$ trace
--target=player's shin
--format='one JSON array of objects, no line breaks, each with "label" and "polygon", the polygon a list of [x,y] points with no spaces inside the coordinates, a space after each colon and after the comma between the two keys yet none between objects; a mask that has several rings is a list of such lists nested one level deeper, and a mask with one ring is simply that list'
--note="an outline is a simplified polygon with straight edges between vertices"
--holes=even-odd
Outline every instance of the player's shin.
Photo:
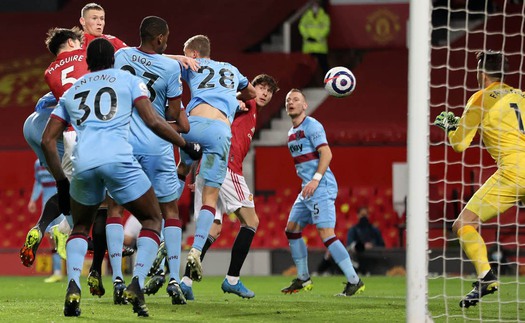
[{"label": "player's shin", "polygon": [[467,256],[472,262],[477,272],[478,278],[482,278],[489,272],[491,268],[489,263],[487,253],[487,249],[484,240],[474,227],[467,225],[460,228],[457,233],[461,245],[464,251]]},{"label": "player's shin", "polygon": [[290,249],[292,256],[294,262],[297,268],[297,277],[302,280],[307,280],[310,276],[308,270],[308,266],[307,247],[302,237],[301,232],[288,232],[287,230],[286,235],[289,241]]},{"label": "player's shin", "polygon": [[236,277],[240,277],[240,271],[250,249],[250,247],[254,237],[256,229],[251,227],[245,226],[241,226],[241,227],[232,248],[230,264],[228,271],[228,276]]},{"label": "player's shin", "polygon": [[328,238],[323,241],[330,252],[335,262],[340,268],[349,282],[353,284],[357,284],[359,282],[359,278],[352,264],[351,259],[346,249],[343,245],[339,239],[337,239],[335,235]]},{"label": "player's shin", "polygon": [[160,239],[158,233],[152,230],[142,228],[137,241],[137,250],[136,263],[134,267],[133,276],[138,278],[138,282],[141,288],[145,287],[144,286],[144,282],[145,278],[149,271],[152,265],[155,258],[158,247],[160,243]]},{"label": "player's shin", "polygon": [[81,234],[72,234],[69,238],[66,247],[67,259],[66,264],[67,270],[68,280],[69,282],[72,278],[78,286],[81,286],[80,281],[80,277],[83,266],[85,256],[87,252],[88,245],[86,236]]},{"label": "player's shin", "polygon": [[118,277],[123,278],[122,269],[122,249],[124,238],[124,232],[120,217],[109,217],[106,222],[106,230],[107,246],[109,258],[111,265],[113,269],[113,275],[112,279],[113,281]]},{"label": "player's shin", "polygon": [[170,278],[175,279],[178,284],[180,281],[179,273],[180,263],[181,243],[182,239],[181,222],[179,219],[166,219],[165,223],[164,234],[164,239],[166,247],[167,255],[166,259],[167,259],[170,270]]}]

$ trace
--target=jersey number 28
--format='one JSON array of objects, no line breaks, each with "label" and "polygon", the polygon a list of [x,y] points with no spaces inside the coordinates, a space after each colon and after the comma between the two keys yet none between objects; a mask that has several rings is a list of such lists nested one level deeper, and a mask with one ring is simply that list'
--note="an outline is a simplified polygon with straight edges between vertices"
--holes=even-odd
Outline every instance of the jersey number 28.
[{"label": "jersey number 28", "polygon": [[[215,75],[215,70],[208,66],[201,66],[197,72],[199,73],[203,73],[207,72],[208,73],[200,84],[199,83],[198,89],[212,88],[216,87],[214,83],[210,82]],[[230,70],[226,68],[222,68],[219,72],[220,77],[219,80],[219,84],[224,87],[228,89],[234,89],[235,85],[234,78],[234,74]]]}]

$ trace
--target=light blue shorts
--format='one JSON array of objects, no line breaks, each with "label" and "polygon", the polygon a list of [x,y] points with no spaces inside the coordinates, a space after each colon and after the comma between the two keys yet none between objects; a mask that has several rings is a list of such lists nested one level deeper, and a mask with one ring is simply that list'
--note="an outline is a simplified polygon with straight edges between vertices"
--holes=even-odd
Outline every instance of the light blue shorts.
[{"label": "light blue shorts", "polygon": [[[232,134],[231,133],[231,128],[224,122],[217,120],[193,116],[189,116],[190,128],[189,133],[182,135],[186,141],[196,142],[200,144],[203,150],[203,155],[201,160],[199,173],[204,180],[204,185],[219,188],[222,184],[226,175],[227,166]],[[187,155],[181,152],[181,158],[185,164],[189,165],[193,162]]]},{"label": "light blue shorts", "polygon": [[138,162],[133,158],[133,162],[119,163],[109,163],[77,174],[73,174],[71,181],[70,192],[71,197],[78,202],[84,205],[96,205],[100,203],[105,199],[106,193],[106,188],[117,203],[122,205],[135,200],[144,195],[151,186],[151,183]]},{"label": "light blue shorts", "polygon": [[[40,161],[43,167],[47,167],[45,156],[41,147],[41,143],[42,135],[48,121],[49,117],[53,111],[54,107],[50,108],[45,108],[31,114],[25,121],[23,127],[23,134],[27,142],[35,153]],[[61,160],[64,152],[63,142],[61,138],[57,142],[57,148]]]},{"label": "light blue shorts", "polygon": [[177,175],[177,170],[173,153],[166,155],[135,155],[135,157],[142,167],[142,168],[151,182],[159,202],[164,203],[170,202],[178,198],[177,194],[180,186]]},{"label": "light blue shorts", "polygon": [[329,190],[326,186],[319,186],[312,197],[305,199],[299,194],[291,209],[288,221],[298,223],[302,228],[308,224],[314,224],[318,228],[335,228],[336,220],[335,200],[337,192],[334,194],[333,190]]}]

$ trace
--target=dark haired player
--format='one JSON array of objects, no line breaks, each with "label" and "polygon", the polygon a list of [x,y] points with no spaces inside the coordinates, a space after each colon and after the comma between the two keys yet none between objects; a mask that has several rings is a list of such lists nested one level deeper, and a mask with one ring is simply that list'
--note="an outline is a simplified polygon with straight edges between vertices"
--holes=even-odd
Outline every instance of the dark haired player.
[{"label": "dark haired player", "polygon": [[[159,206],[150,182],[142,169],[133,156],[131,146],[128,141],[130,120],[133,107],[137,109],[144,121],[160,136],[179,146],[183,146],[187,143],[169,124],[154,112],[148,97],[149,93],[146,86],[141,79],[121,70],[113,69],[114,61],[114,48],[106,39],[96,39],[87,47],[87,62],[90,73],[81,78],[62,96],[47,125],[42,138],[42,145],[50,170],[58,183],[58,196],[71,197],[70,201],[74,225],[72,233],[67,244],[68,287],[65,300],[64,315],[69,316],[80,316],[80,274],[87,248],[87,237],[98,208],[105,198],[106,188],[116,201],[132,212],[143,225],[138,241],[137,259],[131,283],[124,292],[125,297],[133,304],[133,310],[140,316],[149,316],[148,310],[145,304],[142,289],[147,272],[151,266],[160,240],[161,218]],[[78,142],[74,150],[73,171],[70,185],[62,169],[55,142],[69,123],[74,126],[78,136]]]},{"label": "dark haired player", "polygon": [[523,120],[522,116],[525,114],[525,93],[504,83],[504,78],[509,68],[507,58],[500,52],[487,51],[477,53],[477,78],[480,90],[473,94],[468,101],[461,117],[455,117],[452,112],[442,112],[433,123],[445,131],[449,141],[455,151],[461,152],[468,148],[478,130],[485,147],[498,165],[498,169],[472,196],[453,224],[452,229],[457,235],[464,251],[475,267],[478,279],[473,284],[473,289],[460,301],[459,306],[465,308],[476,305],[481,298],[498,290],[499,284],[496,276],[491,269],[484,240],[478,232],[480,224],[500,215],[525,197],[525,188],[522,184],[525,179],[525,140]]}]

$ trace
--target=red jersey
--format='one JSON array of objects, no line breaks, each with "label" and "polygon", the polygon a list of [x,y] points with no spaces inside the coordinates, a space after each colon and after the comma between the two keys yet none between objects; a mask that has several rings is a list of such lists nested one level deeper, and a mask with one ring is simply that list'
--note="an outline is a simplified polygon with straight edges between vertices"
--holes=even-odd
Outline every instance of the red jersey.
[{"label": "red jersey", "polygon": [[[118,38],[114,36],[110,35],[102,34],[104,35],[100,36],[106,39],[112,44],[116,51],[122,48],[127,47],[128,47],[128,45]],[[97,38],[99,38],[89,34],[85,33],[84,36],[84,48],[88,48],[87,47],[91,41]]]},{"label": "red jersey", "polygon": [[57,100],[59,99],[66,90],[70,88],[73,83],[79,78],[88,72],[87,64],[85,58],[85,49],[80,49],[61,53],[56,58],[49,66],[46,70],[44,78],[50,89]]},{"label": "red jersey", "polygon": [[243,161],[248,153],[255,130],[256,125],[257,109],[255,98],[246,102],[246,107],[250,110],[246,111],[242,111],[237,113],[231,126],[232,135],[230,151],[229,157],[228,168],[233,171],[233,172],[242,176],[242,171]]},{"label": "red jersey", "polygon": [[[85,59],[85,49],[89,43],[97,37],[89,34],[84,34],[85,41],[82,49],[60,53],[54,62],[50,64],[45,73],[45,80],[57,101],[67,89],[79,78],[88,72],[88,68]],[[103,35],[100,36],[110,41],[116,50],[127,46],[123,41],[111,35]]]}]

